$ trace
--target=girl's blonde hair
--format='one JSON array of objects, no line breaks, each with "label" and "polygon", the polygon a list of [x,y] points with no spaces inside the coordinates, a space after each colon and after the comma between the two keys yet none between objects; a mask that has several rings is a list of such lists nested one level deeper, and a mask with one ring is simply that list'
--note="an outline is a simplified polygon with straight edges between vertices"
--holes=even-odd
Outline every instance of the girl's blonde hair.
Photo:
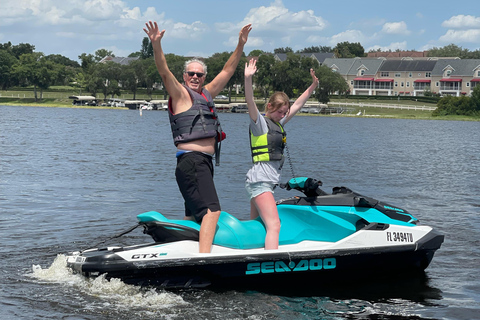
[{"label": "girl's blonde hair", "polygon": [[[288,105],[289,110],[290,108],[290,102],[288,96],[283,92],[275,92],[269,99],[266,105],[265,106],[265,112],[274,112],[278,109],[284,105]],[[268,109],[269,104],[270,105],[270,109]]]}]

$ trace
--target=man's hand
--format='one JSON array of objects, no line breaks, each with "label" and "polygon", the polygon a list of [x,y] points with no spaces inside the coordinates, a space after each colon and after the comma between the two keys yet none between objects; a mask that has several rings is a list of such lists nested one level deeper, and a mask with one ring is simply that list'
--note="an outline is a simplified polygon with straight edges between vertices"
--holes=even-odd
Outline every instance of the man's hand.
[{"label": "man's hand", "polygon": [[158,41],[162,41],[161,40],[163,37],[165,32],[165,28],[161,31],[160,32],[156,21],[155,22],[149,21],[146,25],[147,29],[143,28],[143,29],[148,36],[152,43],[152,44]]},{"label": "man's hand", "polygon": [[247,42],[249,33],[252,29],[251,24],[247,24],[240,30],[239,37],[239,44],[242,45],[243,45]]}]

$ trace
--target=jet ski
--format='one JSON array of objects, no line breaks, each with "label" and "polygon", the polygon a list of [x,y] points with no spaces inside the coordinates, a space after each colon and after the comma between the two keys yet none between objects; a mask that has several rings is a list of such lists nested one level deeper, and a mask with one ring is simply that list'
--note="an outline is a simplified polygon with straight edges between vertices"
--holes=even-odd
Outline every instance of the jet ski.
[{"label": "jet ski", "polygon": [[264,250],[266,231],[261,219],[242,221],[225,212],[221,212],[212,247],[211,253],[199,253],[199,236],[200,224],[193,221],[169,219],[160,213],[152,211],[139,214],[137,226],[153,238],[153,242],[134,245],[96,248],[73,252],[67,255],[67,266],[74,272],[90,278],[105,274],[106,279],[117,278],[128,284],[174,288],[242,286],[247,288],[256,285],[281,286],[307,284],[313,286],[327,282],[360,278],[377,279],[382,275],[392,278],[404,273],[408,276],[424,272],[444,240],[444,236],[429,226],[422,226],[417,219],[404,209],[359,194],[345,187],[335,187],[330,194],[321,189],[321,181],[305,177],[297,177],[280,186],[288,190],[299,190],[303,195],[277,201],[277,206],[281,224],[278,250]]}]

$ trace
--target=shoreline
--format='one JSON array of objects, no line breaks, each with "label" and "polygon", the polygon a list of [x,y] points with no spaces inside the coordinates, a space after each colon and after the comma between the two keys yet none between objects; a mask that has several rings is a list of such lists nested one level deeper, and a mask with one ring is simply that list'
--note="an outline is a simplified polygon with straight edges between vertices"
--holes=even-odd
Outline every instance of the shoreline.
[{"label": "shoreline", "polygon": [[[357,115],[355,114],[311,114],[299,113],[296,115],[307,116],[338,117],[348,117],[376,119],[397,119],[420,120],[432,120],[455,121],[480,121],[480,118],[473,117],[452,115],[448,116],[440,116],[434,117],[430,115],[426,116],[424,111],[412,111],[408,114],[389,113],[383,114],[375,114],[371,111],[376,109],[371,107],[368,114]],[[96,109],[106,110],[104,109],[113,110],[131,110],[125,107],[92,106],[79,106],[62,103],[43,103],[35,102],[29,103],[1,102],[0,100],[0,106],[37,107],[62,108]],[[163,111],[161,110],[148,110],[151,111]]]}]

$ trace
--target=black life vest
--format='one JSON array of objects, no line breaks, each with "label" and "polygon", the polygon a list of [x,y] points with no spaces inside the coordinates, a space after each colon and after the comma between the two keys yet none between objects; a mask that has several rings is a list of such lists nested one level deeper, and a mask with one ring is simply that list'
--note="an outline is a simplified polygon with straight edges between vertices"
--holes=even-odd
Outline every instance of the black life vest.
[{"label": "black life vest", "polygon": [[216,141],[215,146],[215,151],[216,165],[219,165],[220,149],[221,142],[225,137],[218,119],[215,106],[211,95],[206,89],[202,89],[203,95],[195,91],[184,85],[192,100],[192,104],[191,108],[183,112],[176,114],[172,114],[171,103],[170,99],[168,109],[173,138],[175,146],[179,144],[206,138],[210,138],[215,137]]}]

